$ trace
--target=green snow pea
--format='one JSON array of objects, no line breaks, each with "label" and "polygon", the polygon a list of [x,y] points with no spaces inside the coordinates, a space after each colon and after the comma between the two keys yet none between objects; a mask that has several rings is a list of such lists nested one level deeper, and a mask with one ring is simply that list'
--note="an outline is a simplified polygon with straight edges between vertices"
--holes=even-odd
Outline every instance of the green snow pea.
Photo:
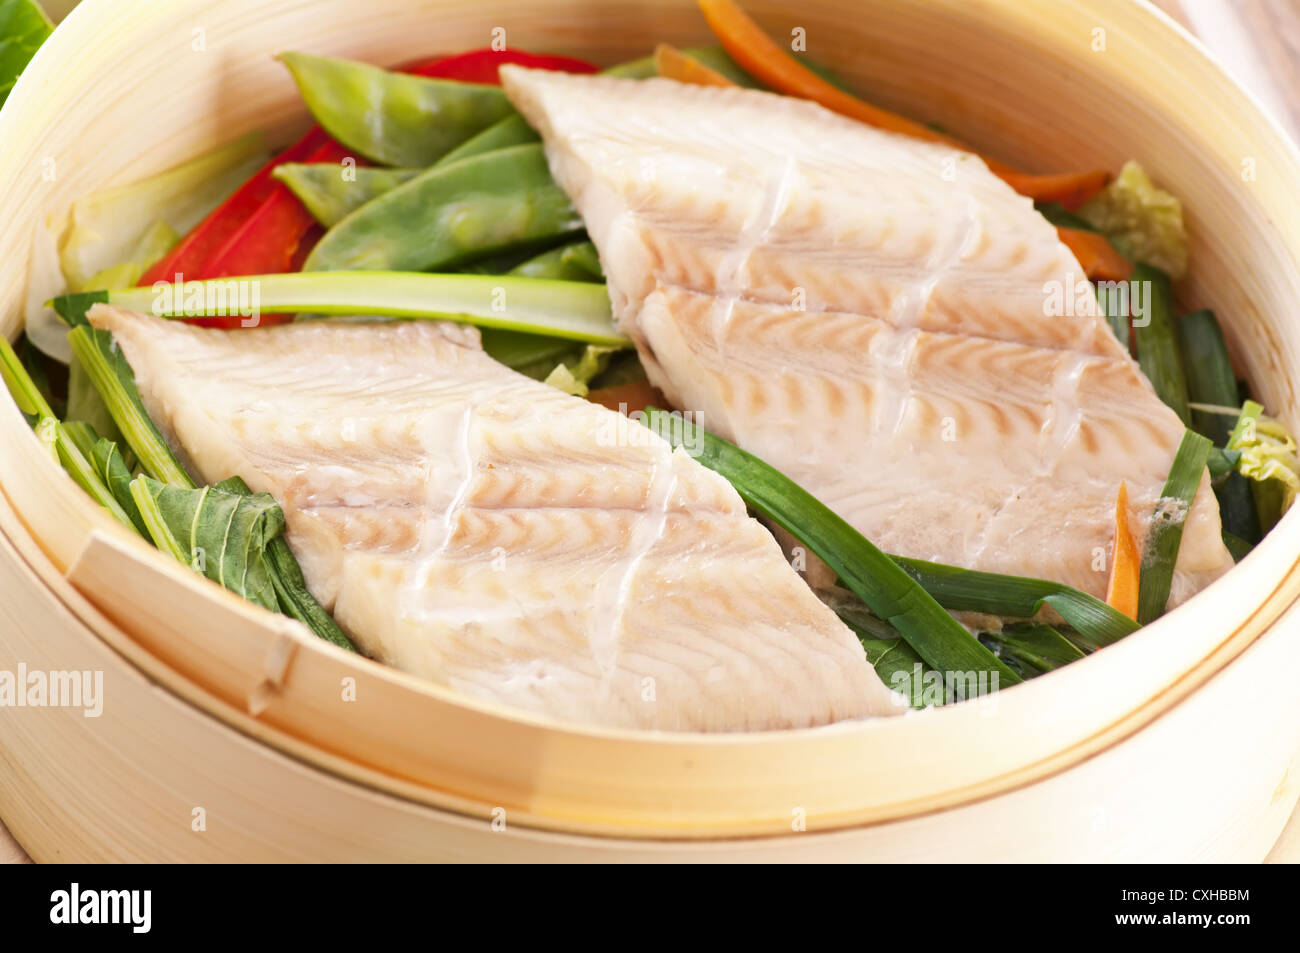
[{"label": "green snow pea", "polygon": [[276,167],[272,174],[293,192],[318,222],[327,228],[332,227],[356,209],[420,174],[421,169],[394,169],[369,167],[345,168],[336,163],[286,163]]},{"label": "green snow pea", "polygon": [[327,233],[304,263],[304,271],[359,270],[426,271],[450,268],[472,259],[581,231],[583,223],[565,193],[552,181],[540,143],[513,147],[434,167],[357,209]]},{"label": "green snow pea", "polygon": [[583,256],[583,246],[590,246],[590,242],[582,241],[561,246],[544,252],[521,263],[510,270],[509,274],[527,277],[577,281],[599,281],[603,279],[598,275],[593,276],[589,269],[577,260]]},{"label": "green snow pea", "polygon": [[516,145],[531,143],[540,141],[540,137],[518,113],[513,113],[495,123],[464,142],[439,160],[441,164],[446,164],[476,155]]},{"label": "green snow pea", "polygon": [[278,57],[289,69],[310,112],[327,132],[341,143],[375,162],[396,167],[427,167],[471,137],[515,112],[498,86],[458,82],[392,72],[366,64],[287,51]]}]

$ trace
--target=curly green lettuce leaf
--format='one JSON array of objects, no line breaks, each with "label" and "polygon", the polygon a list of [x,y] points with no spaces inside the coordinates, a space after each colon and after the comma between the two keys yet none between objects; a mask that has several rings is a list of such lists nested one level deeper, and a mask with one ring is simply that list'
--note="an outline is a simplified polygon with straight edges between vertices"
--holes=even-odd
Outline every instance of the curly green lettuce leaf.
[{"label": "curly green lettuce leaf", "polygon": [[1108,238],[1119,252],[1131,260],[1145,262],[1167,272],[1174,281],[1181,278],[1187,270],[1189,250],[1181,203],[1176,197],[1156,187],[1138,163],[1129,160],[1111,184],[1078,210],[1078,215]]},{"label": "curly green lettuce leaf", "polygon": [[0,106],[4,103],[18,78],[36,52],[53,31],[53,23],[38,4],[32,0],[0,0]]},{"label": "curly green lettuce leaf", "polygon": [[603,371],[608,365],[612,354],[620,349],[616,348],[587,345],[576,361],[559,362],[543,382],[574,396],[585,397],[588,393],[591,380]]},{"label": "curly green lettuce leaf", "polygon": [[1261,405],[1253,401],[1245,401],[1240,418],[1227,443],[1227,450],[1241,452],[1236,468],[1241,474],[1261,484],[1277,483],[1273,491],[1280,491],[1281,513],[1285,513],[1291,506],[1300,487],[1300,459],[1297,455],[1297,444],[1285,425],[1276,419],[1263,414]]}]

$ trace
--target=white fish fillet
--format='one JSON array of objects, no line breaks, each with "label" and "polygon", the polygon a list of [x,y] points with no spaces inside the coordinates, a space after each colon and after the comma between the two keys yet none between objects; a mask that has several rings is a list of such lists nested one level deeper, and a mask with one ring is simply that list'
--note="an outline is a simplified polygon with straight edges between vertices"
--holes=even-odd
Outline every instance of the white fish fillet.
[{"label": "white fish fillet", "polygon": [[[703,424],[788,473],[886,551],[978,569],[1054,579],[1100,596],[1105,592],[1118,484],[1127,480],[1134,531],[1144,535],[1184,430],[1100,317],[1084,274],[1051,225],[975,156],[873,129],[804,101],[756,91],[509,68],[501,70],[507,96],[542,134],[553,175],[575,202],[600,253],[616,317],[636,342],[651,379],[675,406],[702,413]],[[1180,602],[1231,566],[1207,474],[1193,504],[1183,537],[1170,604]],[[1045,306],[1053,287],[1078,307],[1047,317]]]},{"label": "white fish fillet", "polygon": [[134,370],[149,413],[206,482],[238,474],[253,490],[270,492],[285,510],[289,542],[315,595],[368,655],[464,693],[558,718],[610,726],[686,730],[734,730],[802,727],[896,710],[896,698],[883,686],[853,634],[811,593],[727,482],[628,418],[514,373],[484,354],[474,327],[420,322],[381,324],[312,323],[238,332],[208,331],[98,304],[89,314],[92,325],[112,331]]}]

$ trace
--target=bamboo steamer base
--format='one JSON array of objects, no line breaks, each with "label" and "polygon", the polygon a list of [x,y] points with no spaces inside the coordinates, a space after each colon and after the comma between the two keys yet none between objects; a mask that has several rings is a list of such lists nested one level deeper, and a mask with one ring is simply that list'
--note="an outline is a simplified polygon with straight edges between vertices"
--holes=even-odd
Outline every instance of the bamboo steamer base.
[{"label": "bamboo steamer base", "polygon": [[[791,859],[1262,859],[1297,801],[1300,701],[1289,678],[1300,659],[1300,516],[1291,513],[1237,571],[1177,611],[1102,653],[997,696],[996,717],[970,703],[899,719],[755,736],[657,736],[553,724],[471,701],[334,649],[207,583],[114,527],[49,459],[13,406],[0,406],[0,668],[102,669],[108,701],[101,719],[50,709],[4,711],[0,741],[0,815],[36,860]],[[777,31],[805,25],[821,58],[885,105],[916,116],[936,116],[973,144],[1046,170],[1093,163],[1114,169],[1132,153],[1187,203],[1196,268],[1183,287],[1187,306],[1213,306],[1228,318],[1229,345],[1270,408],[1297,424],[1300,334],[1289,317],[1300,292],[1300,158],[1253,105],[1196,50],[1141,7],[1116,1],[916,0],[912,3],[754,0],[746,5]],[[484,44],[493,25],[507,24],[512,43],[615,62],[645,52],[650,38],[688,45],[706,40],[692,0],[484,0],[471,8],[452,0],[219,0],[89,0],[41,51],[0,116],[0,188],[9,225],[0,235],[0,326],[15,331],[32,225],[52,209],[110,184],[133,181],[251,129],[287,130],[303,119],[300,101],[269,53],[286,46],[389,63]],[[120,134],[141,113],[169,132],[148,142]],[[339,677],[356,677],[365,704],[337,705]],[[213,46],[193,60],[179,55],[200,27]],[[1104,25],[1111,53],[1096,57],[1089,46],[1095,26]],[[1239,174],[1244,153],[1259,175],[1246,185]],[[807,811],[808,832],[791,830],[797,812]],[[48,157],[59,176],[40,179]],[[190,829],[200,807],[207,830]]]},{"label": "bamboo steamer base", "polygon": [[[826,833],[808,832],[739,840],[653,841],[569,835],[517,826],[434,808],[353,783],[258,741],[264,730],[253,718],[211,697],[200,699],[206,711],[159,685],[99,639],[82,619],[96,612],[88,603],[71,607],[49,599],[45,583],[6,535],[0,540],[0,622],[31,668],[101,669],[110,702],[97,720],[63,709],[18,709],[5,713],[12,726],[0,735],[0,816],[34,860],[45,862],[426,861],[876,861],[1260,861],[1268,854],[1300,798],[1300,694],[1260,682],[1260,672],[1287,673],[1300,667],[1300,607],[1293,608],[1231,665],[1142,731],[1074,767],[997,797],[900,821]],[[1242,722],[1271,727],[1245,744],[1234,726]],[[202,808],[206,830],[193,830],[194,810]]]}]

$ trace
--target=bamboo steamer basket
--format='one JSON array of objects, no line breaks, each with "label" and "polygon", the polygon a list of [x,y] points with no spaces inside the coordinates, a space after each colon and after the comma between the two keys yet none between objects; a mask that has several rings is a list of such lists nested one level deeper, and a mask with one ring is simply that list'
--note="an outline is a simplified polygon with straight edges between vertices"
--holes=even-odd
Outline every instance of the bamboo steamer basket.
[{"label": "bamboo steamer basket", "polygon": [[[1300,518],[1292,513],[1237,569],[1186,605],[1106,651],[989,699],[893,719],[801,731],[716,736],[631,733],[549,722],[463,698],[336,649],[214,587],[119,529],[52,463],[10,402],[0,402],[0,669],[104,671],[104,715],[57,709],[6,709],[0,739],[0,815],[35,860],[179,860],[1262,859],[1300,796],[1300,699],[1288,679],[1300,666]],[[1248,97],[1168,20],[1148,7],[1105,0],[941,0],[778,3],[752,0],[745,6],[777,36],[804,27],[810,52],[885,107],[937,120],[974,145],[1032,168],[1116,167],[1132,155],[1185,202],[1195,247],[1183,304],[1214,307],[1225,320],[1234,356],[1270,409],[1300,423],[1292,381],[1300,378],[1300,329],[1289,317],[1300,287],[1300,156]],[[387,64],[487,44],[501,26],[510,44],[614,62],[645,54],[651,42],[706,43],[706,29],[691,0],[552,0],[544,1],[348,0],[89,0],[74,12],[34,61],[0,116],[0,195],[7,224],[0,240],[0,316],[10,337],[18,332],[32,231],[42,218],[88,192],[140,179],[259,127],[285,139],[307,121],[290,80],[270,55],[287,47]]]}]

